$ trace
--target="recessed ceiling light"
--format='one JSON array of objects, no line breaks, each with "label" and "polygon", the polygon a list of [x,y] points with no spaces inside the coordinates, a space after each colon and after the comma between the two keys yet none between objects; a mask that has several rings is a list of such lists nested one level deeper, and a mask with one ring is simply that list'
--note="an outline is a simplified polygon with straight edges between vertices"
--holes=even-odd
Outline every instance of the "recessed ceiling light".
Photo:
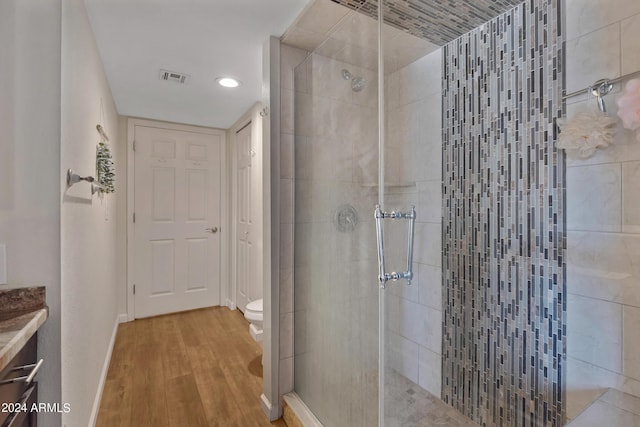
[{"label": "recessed ceiling light", "polygon": [[218,84],[224,87],[231,88],[239,87],[240,83],[238,80],[228,77],[220,77],[215,80],[219,83]]}]

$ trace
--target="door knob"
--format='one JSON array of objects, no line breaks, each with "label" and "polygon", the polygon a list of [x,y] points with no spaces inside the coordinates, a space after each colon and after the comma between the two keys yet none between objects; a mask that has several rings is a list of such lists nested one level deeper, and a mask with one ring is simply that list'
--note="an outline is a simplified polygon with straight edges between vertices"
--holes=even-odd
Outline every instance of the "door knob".
[{"label": "door knob", "polygon": [[214,227],[212,228],[207,228],[204,230],[210,233],[213,233],[214,234],[218,232],[218,227]]}]

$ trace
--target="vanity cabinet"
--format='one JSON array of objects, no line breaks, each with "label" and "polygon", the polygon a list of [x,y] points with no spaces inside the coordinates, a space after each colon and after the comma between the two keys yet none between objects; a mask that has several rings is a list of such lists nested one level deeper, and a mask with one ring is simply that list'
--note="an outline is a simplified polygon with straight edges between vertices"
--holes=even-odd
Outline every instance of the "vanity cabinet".
[{"label": "vanity cabinet", "polygon": [[0,427],[37,427],[37,410],[31,410],[37,408],[37,389],[38,383],[33,379],[27,382],[28,377],[34,372],[33,378],[37,372],[37,334],[34,334],[18,353],[0,373]]}]

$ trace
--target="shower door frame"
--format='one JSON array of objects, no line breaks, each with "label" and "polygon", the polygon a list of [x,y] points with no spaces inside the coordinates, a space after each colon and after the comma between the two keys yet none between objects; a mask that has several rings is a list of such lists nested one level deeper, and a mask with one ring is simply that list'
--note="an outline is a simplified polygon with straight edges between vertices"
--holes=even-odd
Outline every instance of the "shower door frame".
[{"label": "shower door frame", "polygon": [[280,389],[280,374],[279,370],[280,354],[279,344],[280,330],[279,320],[280,316],[279,292],[280,280],[280,202],[280,121],[281,117],[280,76],[281,72],[280,55],[280,39],[271,35],[262,46],[262,104],[264,108],[259,114],[262,118],[263,164],[271,166],[263,171],[263,205],[271,209],[265,209],[262,220],[263,228],[263,255],[261,261],[264,267],[263,276],[263,392],[260,397],[260,403],[264,413],[271,422],[282,416]]},{"label": "shower door frame", "polygon": [[[378,172],[378,205],[384,213],[385,208],[384,198],[385,188],[385,114],[384,53],[383,32],[384,18],[383,14],[384,8],[384,0],[378,0],[377,16],[378,30],[378,50],[377,54],[378,64]],[[385,288],[382,281],[385,279],[381,276],[379,284],[378,309],[378,421],[378,427],[384,427],[385,403],[385,371],[386,355],[385,351],[386,343],[385,333],[386,323],[386,299]],[[383,233],[383,222],[380,225],[380,237]],[[381,246],[379,250],[384,250]],[[383,262],[380,258],[379,262]]]},{"label": "shower door frame", "polygon": [[[269,355],[270,361],[265,357],[264,368],[264,392],[261,398],[262,408],[272,421],[282,412],[278,396],[278,369],[279,353],[278,344],[279,330],[278,319],[279,307],[278,303],[280,258],[280,190],[279,186],[280,176],[280,116],[280,82],[278,78],[269,79],[269,73],[273,76],[279,76],[280,71],[279,40],[275,38],[277,46],[271,42],[270,53],[264,52],[268,67],[262,71],[272,96],[264,98],[264,105],[269,105],[268,124],[264,128],[264,143],[270,145],[271,161],[271,216],[270,239],[271,243],[270,258],[270,272],[266,272],[264,293],[265,299],[265,339],[264,354]],[[378,131],[377,144],[378,158],[377,203],[384,211],[385,203],[385,101],[384,46],[383,35],[384,21],[383,16],[384,0],[377,3],[377,107]],[[378,286],[378,343],[377,392],[378,426],[384,426],[385,400],[386,328],[386,290],[379,281],[372,281],[371,286]],[[363,215],[373,214],[375,206],[373,205]],[[404,280],[397,283],[389,283],[389,286],[399,286]],[[270,329],[267,323],[270,316],[273,320]],[[276,312],[269,315],[269,309]],[[360,13],[353,11],[349,13]],[[274,55],[276,49],[278,54]]]}]

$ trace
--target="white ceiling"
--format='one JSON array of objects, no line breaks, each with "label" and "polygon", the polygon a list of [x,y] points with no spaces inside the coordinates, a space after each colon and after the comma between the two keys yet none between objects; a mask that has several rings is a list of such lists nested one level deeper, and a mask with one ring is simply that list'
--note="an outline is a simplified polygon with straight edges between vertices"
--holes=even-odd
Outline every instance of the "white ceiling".
[{"label": "white ceiling", "polygon": [[[376,71],[378,60],[378,21],[330,0],[314,0],[299,16],[287,30],[282,39],[283,43],[295,46],[339,61]],[[385,24],[383,28],[385,70],[385,74],[390,74],[439,48],[435,44],[389,25]]]},{"label": "white ceiling", "polygon": [[[139,117],[227,129],[261,97],[262,45],[270,35],[280,37],[310,0],[85,0],[100,53],[118,111],[122,115]],[[160,68],[190,75],[190,81],[185,85],[159,80]],[[221,88],[214,80],[220,76],[232,76],[243,82],[237,89]]]}]

